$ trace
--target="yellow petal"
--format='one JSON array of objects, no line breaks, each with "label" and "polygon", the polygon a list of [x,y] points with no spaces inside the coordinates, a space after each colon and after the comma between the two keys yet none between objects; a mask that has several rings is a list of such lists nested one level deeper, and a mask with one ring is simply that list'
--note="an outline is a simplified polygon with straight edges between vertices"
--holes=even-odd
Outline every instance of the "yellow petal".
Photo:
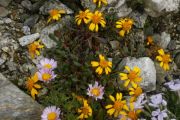
[{"label": "yellow petal", "polygon": [[113,109],[110,109],[106,112],[110,115],[112,115],[115,111],[115,109],[111,108]]},{"label": "yellow petal", "polygon": [[103,55],[99,54],[99,59],[101,60],[105,60],[105,57]]},{"label": "yellow petal", "polygon": [[80,25],[82,20],[80,18],[77,22],[78,25]]},{"label": "yellow petal", "polygon": [[123,73],[118,74],[120,75],[120,79],[123,80],[129,79],[128,78],[127,74]]},{"label": "yellow petal", "polygon": [[124,29],[123,31],[122,29],[119,33],[120,36],[124,37],[125,33]]},{"label": "yellow petal", "polygon": [[162,57],[161,56],[157,56],[156,58],[158,61],[162,61]]},{"label": "yellow petal", "polygon": [[34,84],[34,87],[36,88],[40,88],[42,87],[38,84]]},{"label": "yellow petal", "polygon": [[125,66],[125,68],[129,73],[131,70],[129,66]]},{"label": "yellow petal", "polygon": [[130,80],[126,80],[128,81],[125,81],[124,85],[126,88],[129,84]]},{"label": "yellow petal", "polygon": [[109,95],[109,98],[114,102],[115,102],[115,98],[111,95]]},{"label": "yellow petal", "polygon": [[99,66],[96,70],[96,73],[100,74],[98,75],[102,74],[103,69],[100,67]]},{"label": "yellow petal", "polygon": [[94,31],[95,27],[95,24],[93,23],[91,23],[89,27],[89,30]]},{"label": "yellow petal", "polygon": [[158,49],[158,53],[161,55],[164,55],[164,51],[165,50],[161,49],[159,51]]},{"label": "yellow petal", "polygon": [[96,67],[99,66],[99,62],[93,61],[91,63],[92,67]]},{"label": "yellow petal", "polygon": [[113,107],[113,105],[108,105],[104,108],[108,109]]},{"label": "yellow petal", "polygon": [[123,109],[129,111],[129,109],[127,105],[125,105],[124,104]]}]

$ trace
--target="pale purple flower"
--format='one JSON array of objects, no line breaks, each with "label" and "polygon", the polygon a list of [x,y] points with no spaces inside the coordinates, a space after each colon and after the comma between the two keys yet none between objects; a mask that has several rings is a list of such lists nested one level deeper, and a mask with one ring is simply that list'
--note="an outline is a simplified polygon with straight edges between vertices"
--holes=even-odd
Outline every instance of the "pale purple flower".
[{"label": "pale purple flower", "polygon": [[134,108],[137,109],[141,109],[145,106],[142,106],[148,101],[146,100],[145,99],[145,94],[141,94],[137,99],[135,103],[134,101]]},{"label": "pale purple flower", "polygon": [[43,112],[41,116],[41,120],[61,120],[59,117],[61,112],[59,107],[58,109],[56,106],[48,106],[50,107],[46,107],[43,111]]},{"label": "pale purple flower", "polygon": [[161,111],[162,110],[158,109],[157,110],[152,112],[151,114],[152,116],[151,120],[164,120],[164,118],[166,118],[168,116],[166,112],[167,110],[166,109]]},{"label": "pale purple flower", "polygon": [[150,97],[150,101],[149,105],[156,108],[160,106],[161,105],[166,106],[167,104],[167,102],[162,98],[162,94],[161,93],[159,94],[153,95]]},{"label": "pale purple flower", "polygon": [[89,83],[89,88],[87,90],[87,95],[91,96],[97,100],[98,99],[102,99],[104,94],[104,87],[103,87],[100,85],[98,85],[98,81],[97,83],[96,81],[94,85],[90,84]]},{"label": "pale purple flower", "polygon": [[47,83],[55,78],[57,76],[53,73],[55,72],[50,69],[41,69],[37,72],[39,80],[44,82],[48,82]]},{"label": "pale purple flower", "polygon": [[56,68],[57,66],[57,61],[56,61],[53,59],[51,59],[45,58],[39,61],[41,62],[37,65],[38,69],[52,69],[52,70]]},{"label": "pale purple flower", "polygon": [[177,80],[171,80],[171,81],[164,84],[164,85],[168,86],[168,88],[172,91],[179,91],[180,89],[180,79],[175,79]]}]

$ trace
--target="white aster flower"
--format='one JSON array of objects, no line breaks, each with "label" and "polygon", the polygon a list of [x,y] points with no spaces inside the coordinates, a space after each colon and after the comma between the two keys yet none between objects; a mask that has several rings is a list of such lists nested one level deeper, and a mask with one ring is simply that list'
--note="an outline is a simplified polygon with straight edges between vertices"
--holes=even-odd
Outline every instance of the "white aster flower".
[{"label": "white aster flower", "polygon": [[55,106],[48,106],[50,107],[46,107],[43,112],[41,116],[41,120],[61,120],[59,117],[61,110],[60,112],[60,108],[58,108]]},{"label": "white aster flower", "polygon": [[87,90],[87,95],[91,96],[97,100],[98,99],[102,99],[104,94],[104,86],[103,88],[100,84],[98,87],[98,82],[95,82],[94,86],[91,84],[89,84],[89,88]]}]

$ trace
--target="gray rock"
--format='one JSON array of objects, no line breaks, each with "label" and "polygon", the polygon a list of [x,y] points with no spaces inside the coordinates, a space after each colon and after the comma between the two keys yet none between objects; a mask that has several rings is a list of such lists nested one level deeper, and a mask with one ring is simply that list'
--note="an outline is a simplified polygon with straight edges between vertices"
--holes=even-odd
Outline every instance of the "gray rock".
[{"label": "gray rock", "polygon": [[5,18],[3,19],[4,23],[8,24],[13,22],[12,21],[10,18]]},{"label": "gray rock", "polygon": [[25,20],[24,25],[25,26],[33,27],[37,22],[39,18],[39,15],[34,15],[32,16],[31,16]]},{"label": "gray rock", "polygon": [[162,32],[161,35],[161,39],[159,39],[158,44],[160,46],[164,49],[166,49],[168,45],[171,40],[170,34],[166,33],[167,32]]},{"label": "gray rock", "polygon": [[89,9],[92,11],[94,11],[96,7],[96,4],[93,3],[92,0],[81,0],[81,4],[84,8]]},{"label": "gray rock", "polygon": [[22,6],[27,9],[30,10],[32,9],[32,5],[31,1],[27,0],[23,0],[21,3]]},{"label": "gray rock", "polygon": [[30,29],[28,26],[23,26],[22,28],[22,32],[26,35],[30,35],[31,34]]},{"label": "gray rock", "polygon": [[0,58],[0,65],[1,65],[6,61],[4,59]]},{"label": "gray rock", "polygon": [[146,21],[148,15],[145,13],[142,14],[136,11],[133,11],[130,15],[131,19],[132,17],[135,22],[134,25],[138,28],[144,28],[144,25]]},{"label": "gray rock", "polygon": [[3,7],[7,7],[12,0],[0,0],[0,5],[5,6]]},{"label": "gray rock", "polygon": [[41,6],[39,10],[40,10],[40,13],[44,15],[48,15],[50,10],[52,9],[65,10],[66,12],[66,14],[73,14],[73,11],[69,8],[63,4],[59,1],[52,0],[54,1],[49,1],[45,2],[43,6]]},{"label": "gray rock", "polygon": [[156,71],[154,63],[149,57],[144,57],[136,59],[136,58],[127,57],[126,59],[125,57],[121,63],[121,67],[122,65],[125,66],[125,65],[129,66],[132,70],[134,66],[136,66],[140,68],[141,70],[141,76],[143,79],[141,83],[140,84],[144,91],[152,91],[156,89]]},{"label": "gray rock", "polygon": [[115,7],[116,12],[118,17],[124,17],[128,15],[132,12],[132,9],[130,8],[128,8],[127,3],[126,5],[125,0],[119,0]]},{"label": "gray rock", "polygon": [[165,12],[178,11],[178,7],[179,7],[180,0],[147,0],[149,1],[145,0],[144,0],[145,6],[145,10],[147,14],[153,17],[157,17],[165,13]]},{"label": "gray rock", "polygon": [[170,43],[169,43],[167,48],[170,50],[175,50],[176,48],[176,41],[175,40],[171,40]]},{"label": "gray rock", "polygon": [[176,60],[174,60],[178,68],[180,69],[180,52],[176,54],[175,59]]},{"label": "gray rock", "polygon": [[111,44],[112,49],[118,49],[120,45],[119,41],[110,41],[110,46]]},{"label": "gray rock", "polygon": [[7,67],[8,65],[8,70],[11,71],[16,71],[17,69],[17,64],[13,62],[9,61],[7,62],[6,63]]},{"label": "gray rock", "polygon": [[177,25],[177,31],[179,31],[180,33],[180,25]]},{"label": "gray rock", "polygon": [[2,7],[0,7],[0,17],[6,17],[9,13],[9,12],[6,8]]},{"label": "gray rock", "polygon": [[40,35],[40,39],[41,39],[43,44],[48,48],[52,48],[52,47],[56,46],[56,44],[53,40],[49,38],[49,34],[53,34],[54,32],[55,31],[59,29],[62,29],[63,27],[63,25],[68,24],[71,19],[71,17],[69,16],[64,16],[66,17],[62,18],[60,22],[57,22],[53,24],[49,24],[51,25],[45,27],[41,32]]},{"label": "gray rock", "polygon": [[27,35],[22,37],[18,39],[21,46],[25,46],[33,42],[39,38],[40,36],[40,34],[38,33],[34,33],[36,34]]},{"label": "gray rock", "polygon": [[13,84],[9,81],[0,73],[0,115],[2,120],[40,120],[40,117],[43,107],[36,102],[29,96],[23,92]]}]

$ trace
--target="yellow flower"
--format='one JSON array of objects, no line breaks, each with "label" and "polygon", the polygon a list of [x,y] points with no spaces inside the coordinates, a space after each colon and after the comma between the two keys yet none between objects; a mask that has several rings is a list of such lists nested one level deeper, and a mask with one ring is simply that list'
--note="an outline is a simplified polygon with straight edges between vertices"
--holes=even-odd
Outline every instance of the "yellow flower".
[{"label": "yellow flower", "polygon": [[108,74],[111,72],[112,64],[112,62],[111,61],[107,61],[104,56],[100,54],[99,57],[100,61],[99,62],[95,61],[92,61],[91,63],[92,67],[97,67],[96,72],[97,73],[100,75],[102,74],[105,69],[105,73]]},{"label": "yellow flower", "polygon": [[56,20],[56,21],[60,19],[61,18],[61,14],[65,14],[65,10],[61,10],[53,9],[49,11],[49,15],[50,15],[48,20],[48,24],[51,20]]},{"label": "yellow flower", "polygon": [[124,37],[125,33],[129,33],[130,29],[131,30],[133,23],[134,23],[132,19],[126,18],[122,19],[121,19],[116,22],[116,28],[117,28],[121,29],[119,33],[120,36]]},{"label": "yellow flower", "polygon": [[130,103],[130,110],[128,110],[127,114],[122,116],[120,120],[128,120],[126,119],[134,120],[138,120],[138,115],[143,111],[140,109],[135,110],[134,107],[134,103]]},{"label": "yellow flower", "polygon": [[94,2],[96,4],[97,2],[99,8],[101,6],[101,2],[102,3],[105,5],[109,4],[107,2],[107,0],[93,0],[93,4]]},{"label": "yellow flower", "polygon": [[130,102],[133,102],[137,100],[135,99],[143,93],[141,92],[143,92],[141,87],[136,84],[135,84],[130,88],[129,89],[129,95],[133,96],[130,98]]},{"label": "yellow flower", "polygon": [[111,95],[109,95],[109,98],[115,103],[112,105],[108,105],[104,108],[108,109],[107,112],[110,116],[114,114],[114,117],[118,117],[120,115],[126,115],[126,112],[123,110],[129,110],[127,105],[126,104],[126,100],[122,100],[122,93],[117,93],[116,95],[116,99]]},{"label": "yellow flower", "polygon": [[42,41],[39,40],[37,41],[35,41],[29,45],[28,46],[29,53],[32,59],[33,58],[36,56],[34,55],[40,55],[39,49],[43,48],[44,46],[39,43]]},{"label": "yellow flower", "polygon": [[154,45],[153,40],[152,36],[148,36],[147,39],[147,45],[153,45],[153,43]]},{"label": "yellow flower", "polygon": [[80,11],[78,15],[75,16],[75,20],[77,23],[77,25],[80,25],[82,21],[86,24],[90,22],[90,15],[89,14],[91,13],[89,9],[88,9],[84,11]]},{"label": "yellow flower", "polygon": [[135,66],[133,70],[132,70],[127,66],[125,66],[125,69],[129,72],[127,73],[121,73],[119,74],[120,76],[121,81],[122,80],[126,80],[126,83],[125,81],[124,85],[126,88],[129,84],[130,82],[132,86],[136,86],[134,85],[142,81],[142,77],[141,79],[140,74],[141,70],[137,67]]},{"label": "yellow flower", "polygon": [[84,119],[90,117],[88,116],[92,116],[92,108],[88,105],[87,100],[83,100],[83,105],[84,103],[83,108],[82,106],[79,110],[78,108],[78,113],[80,113],[80,117],[79,115],[78,119]]},{"label": "yellow flower", "polygon": [[35,95],[39,94],[37,93],[39,92],[35,89],[38,89],[42,87],[38,84],[37,85],[38,80],[38,76],[36,72],[34,75],[34,76],[28,78],[28,80],[26,82],[26,88],[29,89],[27,90],[31,92],[31,95],[33,99],[35,99]]},{"label": "yellow flower", "polygon": [[169,62],[172,62],[172,59],[170,58],[170,54],[165,54],[163,49],[159,49],[161,50],[158,50],[159,56],[156,57],[157,60],[160,61],[160,66],[165,70],[169,70]]},{"label": "yellow flower", "polygon": [[98,26],[99,24],[103,27],[105,27],[106,23],[103,17],[102,18],[102,13],[98,11],[95,11],[95,13],[92,13],[88,15],[90,17],[91,21],[90,25],[89,26],[89,30],[93,31],[98,32],[98,28],[99,30]]}]

